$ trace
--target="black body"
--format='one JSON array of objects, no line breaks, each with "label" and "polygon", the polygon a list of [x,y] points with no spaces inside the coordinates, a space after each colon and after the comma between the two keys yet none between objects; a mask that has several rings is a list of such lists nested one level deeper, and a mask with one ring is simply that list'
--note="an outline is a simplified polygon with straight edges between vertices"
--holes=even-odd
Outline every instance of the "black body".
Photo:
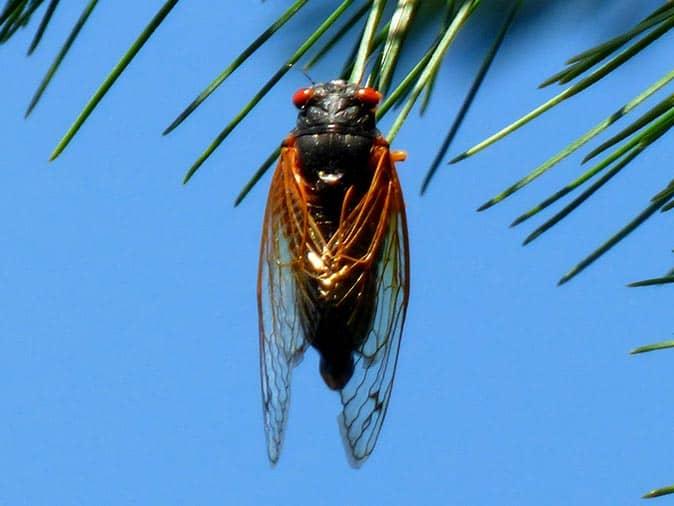
[{"label": "black body", "polygon": [[[343,81],[332,81],[311,87],[311,95],[298,114],[297,126],[293,132],[298,156],[299,171],[308,189],[308,210],[327,242],[338,231],[345,194],[352,187],[351,209],[370,189],[374,171],[370,162],[373,145],[379,134],[375,126],[374,107],[358,98],[358,87]],[[313,276],[304,273],[298,279],[308,297],[297,297],[301,304],[302,322],[306,339],[321,355],[321,373],[327,385],[333,389],[341,390],[353,374],[355,352],[367,337],[373,317],[376,297],[375,275],[355,269],[353,276],[362,279],[336,278],[340,280],[328,289]],[[361,243],[355,245],[354,256],[365,254],[370,246],[375,226],[364,234]],[[360,288],[346,295],[356,283]],[[329,266],[336,271],[340,268],[338,264]],[[324,258],[326,265],[330,259]]]}]

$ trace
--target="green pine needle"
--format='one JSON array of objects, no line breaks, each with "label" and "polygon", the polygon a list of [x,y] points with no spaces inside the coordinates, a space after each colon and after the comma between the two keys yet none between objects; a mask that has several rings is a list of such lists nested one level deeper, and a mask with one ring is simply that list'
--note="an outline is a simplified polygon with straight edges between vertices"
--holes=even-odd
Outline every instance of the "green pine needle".
[{"label": "green pine needle", "polygon": [[522,1],[516,0],[510,10],[500,30],[484,58],[481,65],[461,106],[444,141],[425,176],[421,186],[420,195],[424,194],[441,163],[474,100],[493,61],[500,48],[505,36],[513,22],[516,14],[522,4]]},{"label": "green pine needle", "polygon": [[[534,170],[527,176],[481,206],[478,210],[484,210],[503,200],[525,186],[561,161],[637,106],[667,83],[674,79],[674,70],[641,94],[572,143],[563,150],[549,159]],[[636,138],[636,140],[620,151],[617,156],[613,155],[594,167],[588,170],[569,184],[514,220],[511,228],[525,221],[538,213],[585,182],[629,150],[638,144],[640,138]]]},{"label": "green pine needle", "polygon": [[656,489],[651,491],[642,496],[642,498],[647,499],[655,498],[667,495],[674,493],[674,485],[669,486]]},{"label": "green pine needle", "polygon": [[393,140],[399,131],[420,94],[428,83],[431,77],[441,63],[447,50],[461,29],[481,2],[481,0],[472,0],[464,3],[460,8],[456,16],[448,28],[445,32],[418,79],[398,116],[391,127],[387,136],[387,139],[389,143]]},{"label": "green pine needle", "polygon": [[570,58],[566,64],[572,64],[579,61],[592,58],[598,54],[602,54],[606,55],[610,54],[620,47],[645,31],[664,21],[674,14],[674,5],[665,4],[652,13],[639,23],[632,29],[612,39]]},{"label": "green pine needle", "polygon": [[[522,245],[527,245],[558,223],[576,209],[597,191],[601,188],[642,152],[644,148],[636,148],[628,151],[630,152],[601,178],[583,192],[570,203],[537,228],[525,238]],[[545,207],[567,194],[588,179],[610,164],[615,158],[604,160],[604,161],[585,173],[580,177],[566,187],[556,193],[537,207]]]},{"label": "green pine needle", "polygon": [[674,15],[674,8],[667,6],[664,10],[656,15],[652,14],[641,22],[637,24],[634,28],[600,45],[572,58],[566,63],[570,66],[544,81],[539,87],[541,88],[553,83],[565,84],[606,58],[622,46],[634,38],[651,28],[667,20]]},{"label": "green pine needle", "polygon": [[504,128],[453,159],[450,163],[455,163],[473,155],[520,128],[547,111],[569,98],[581,92],[597,82],[613,71],[670,30],[674,25],[674,16],[658,27],[645,37],[623,51],[599,68],[577,83],[567,88],[541,105]]},{"label": "green pine needle", "polygon": [[32,40],[27,53],[30,56],[35,50],[39,44],[54,13],[60,1],[61,0],[51,0],[40,23],[36,32]]},{"label": "green pine needle", "polygon": [[583,159],[582,163],[585,163],[604,151],[656,120],[661,116],[674,108],[674,93],[662,101],[636,120],[626,128],[603,143],[591,152]]},{"label": "green pine needle", "polygon": [[[617,174],[652,143],[663,135],[674,125],[674,111],[671,111],[647,130],[632,139],[616,150],[609,156],[569,185],[555,194],[550,199],[556,200],[581,184],[614,162],[618,161],[614,167],[567,206],[539,227],[526,238],[523,244],[526,245],[541,235],[573,211]],[[669,195],[669,187],[655,197],[652,202],[659,201]],[[546,201],[542,204],[548,205],[552,202]],[[667,203],[662,202],[661,207]]]},{"label": "green pine needle", "polygon": [[653,278],[639,281],[631,283],[626,286],[630,287],[641,287],[658,285],[674,283],[674,276],[664,276],[666,277]]},{"label": "green pine needle", "polygon": [[362,82],[367,62],[370,55],[379,22],[386,4],[386,0],[373,0],[373,4],[370,10],[370,14],[367,21],[349,80],[350,82],[358,84]]},{"label": "green pine needle", "polygon": [[[382,27],[377,34],[370,48],[369,59],[380,48],[386,39],[389,28],[389,24],[388,23]],[[351,56],[346,63],[340,75],[340,79],[349,80],[355,64],[356,55],[358,52],[360,44],[357,44],[354,48]],[[368,81],[372,80],[378,67],[376,64],[372,72],[368,77]]]},{"label": "green pine needle", "polygon": [[25,0],[8,0],[5,6],[0,14],[0,24],[4,24],[13,15],[19,15],[14,13],[17,10],[19,10],[19,14],[25,4]]},{"label": "green pine needle", "polygon": [[637,216],[607,241],[584,259],[561,278],[558,284],[561,285],[567,282],[590,265],[633,231],[674,197],[674,185],[670,184],[668,191],[665,191]]},{"label": "green pine needle", "polygon": [[415,66],[406,74],[396,88],[385,99],[377,110],[376,115],[377,120],[381,119],[392,107],[399,103],[402,98],[410,93],[415,83],[428,64],[439,43],[439,40],[434,42],[419,60]]},{"label": "green pine needle", "polygon": [[237,207],[244,199],[261,178],[279,157],[281,149],[281,147],[277,147],[267,158],[260,167],[253,175],[235,199],[234,207]]},{"label": "green pine needle", "polygon": [[223,130],[222,130],[188,170],[183,179],[183,184],[186,184],[201,166],[245,117],[295,64],[322,36],[344,13],[353,2],[353,0],[344,0],[320,25],[300,46],[280,68],[263,86],[255,95],[237,114]]},{"label": "green pine needle", "polygon": [[202,91],[174,120],[163,132],[162,135],[167,135],[177,127],[215,91],[227,78],[289,20],[306,4],[308,0],[296,0],[287,10],[245,49]]},{"label": "green pine needle", "polygon": [[25,3],[26,8],[21,13],[17,20],[16,24],[21,27],[25,27],[29,22],[34,12],[38,9],[41,4],[43,0],[32,0],[29,2]]},{"label": "green pine needle", "polygon": [[670,203],[662,207],[661,212],[667,212],[674,208],[674,202],[670,202]]},{"label": "green pine needle", "polygon": [[121,74],[126,68],[146,42],[178,2],[178,0],[167,0],[129,49],[122,57],[92,96],[69,129],[59,142],[49,158],[51,162],[60,155],[86,120]]},{"label": "green pine needle", "polygon": [[674,347],[674,340],[670,340],[652,344],[646,345],[638,347],[630,351],[631,355],[639,354],[666,349]]},{"label": "green pine needle", "polygon": [[402,47],[407,36],[414,19],[414,15],[419,5],[419,0],[399,0],[396,10],[392,18],[384,47],[382,51],[381,63],[378,67],[380,69],[376,87],[383,95],[388,92],[393,74],[398,62]]},{"label": "green pine needle", "polygon": [[4,25],[0,30],[0,43],[3,43],[9,40],[14,33],[21,27],[21,17],[23,10],[27,4],[27,0],[22,0],[13,3],[16,4],[13,8],[7,10],[7,15],[4,21]]},{"label": "green pine needle", "polygon": [[86,6],[54,60],[42,80],[30,102],[28,107],[25,113],[25,117],[28,117],[39,101],[74,42],[77,38],[81,30],[96,6],[99,0],[91,0]]}]

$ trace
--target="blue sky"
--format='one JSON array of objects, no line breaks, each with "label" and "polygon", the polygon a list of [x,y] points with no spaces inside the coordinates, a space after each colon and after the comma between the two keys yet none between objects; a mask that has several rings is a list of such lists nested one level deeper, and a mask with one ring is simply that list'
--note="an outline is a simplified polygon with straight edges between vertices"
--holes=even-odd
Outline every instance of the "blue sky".
[{"label": "blue sky", "polygon": [[[674,448],[672,354],[665,352],[630,358],[628,349],[672,335],[671,306],[666,289],[626,289],[624,283],[664,273],[672,265],[669,215],[654,219],[574,281],[558,289],[556,279],[642,208],[671,178],[671,148],[662,140],[569,219],[526,248],[519,246],[528,228],[508,230],[513,218],[579,173],[577,155],[522,194],[483,214],[474,209],[671,69],[671,34],[588,94],[579,97],[498,145],[457,166],[443,167],[426,196],[419,198],[420,184],[476,67],[474,37],[461,37],[442,70],[432,108],[423,120],[414,115],[394,143],[410,155],[398,168],[407,200],[412,256],[412,292],[391,406],[376,451],[359,472],[348,467],[337,429],[338,397],[323,386],[313,351],[294,373],[292,403],[284,453],[275,470],[266,461],[260,404],[255,286],[260,227],[269,178],[265,177],[238,209],[231,203],[249,175],[294,125],[291,92],[307,83],[302,73],[291,71],[184,188],[180,183],[184,170],[297,43],[316,16],[301,16],[218,91],[206,105],[168,138],[158,135],[184,105],[284,8],[272,2],[244,1],[229,13],[217,12],[204,0],[180,3],[58,161],[48,165],[47,155],[100,81],[162,2],[101,2],[49,90],[28,121],[21,118],[34,89],[79,12],[71,4],[61,7],[35,56],[24,59],[32,28],[1,49],[2,167],[0,254],[0,505],[412,504],[512,505],[635,504],[647,489],[674,482],[671,455]],[[647,14],[658,2],[582,3],[580,11],[558,4],[537,18],[523,20],[505,44],[451,152],[475,143],[552,95],[534,88],[569,57],[627,27],[629,19]],[[335,77],[329,63],[312,73],[317,81]]]}]

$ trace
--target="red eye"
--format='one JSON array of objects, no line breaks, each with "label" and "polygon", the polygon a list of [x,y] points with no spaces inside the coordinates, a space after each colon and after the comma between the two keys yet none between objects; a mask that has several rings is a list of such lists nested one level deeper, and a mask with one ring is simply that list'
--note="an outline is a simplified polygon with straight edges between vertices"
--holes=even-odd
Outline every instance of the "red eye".
[{"label": "red eye", "polygon": [[306,104],[310,99],[313,96],[314,92],[312,88],[305,88],[301,89],[294,93],[292,100],[294,104],[297,108],[301,108],[306,105]]},{"label": "red eye", "polygon": [[360,88],[356,93],[357,98],[364,104],[374,108],[374,107],[378,105],[382,97],[381,93],[374,89],[374,88]]}]

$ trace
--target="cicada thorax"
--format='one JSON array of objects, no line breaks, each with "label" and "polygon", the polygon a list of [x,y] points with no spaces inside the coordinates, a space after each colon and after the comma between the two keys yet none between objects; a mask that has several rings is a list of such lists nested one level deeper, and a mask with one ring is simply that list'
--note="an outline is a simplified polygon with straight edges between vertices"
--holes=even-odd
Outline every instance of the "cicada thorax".
[{"label": "cicada thorax", "polygon": [[[347,208],[355,206],[370,188],[374,170],[368,165],[373,141],[369,138],[350,134],[325,133],[297,137],[296,144],[298,155],[298,167],[307,189],[307,203],[314,219],[319,225],[323,233],[331,237],[338,229],[345,204]],[[345,203],[346,191],[350,192],[349,201]]]},{"label": "cicada thorax", "polygon": [[388,147],[375,128],[371,108],[363,110],[361,104],[331,96],[328,101],[319,103],[311,113],[318,117],[314,122],[304,121],[301,114],[293,140],[297,155],[295,171],[297,180],[302,187],[311,226],[307,228],[303,251],[298,255],[297,284],[302,293],[298,298],[306,340],[321,354],[321,373],[327,385],[334,389],[341,389],[352,376],[354,353],[362,344],[371,328],[376,302],[376,263],[380,249],[375,239],[385,205],[385,192],[376,192],[375,186],[383,183],[379,158],[388,155]]}]

